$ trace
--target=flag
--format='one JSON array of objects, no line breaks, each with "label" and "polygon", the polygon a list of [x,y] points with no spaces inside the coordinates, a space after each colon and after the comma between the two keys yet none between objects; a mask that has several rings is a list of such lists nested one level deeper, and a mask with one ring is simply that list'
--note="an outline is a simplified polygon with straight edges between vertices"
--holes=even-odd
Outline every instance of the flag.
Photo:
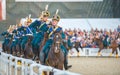
[{"label": "flag", "polygon": [[0,0],[0,20],[6,20],[6,0]]}]

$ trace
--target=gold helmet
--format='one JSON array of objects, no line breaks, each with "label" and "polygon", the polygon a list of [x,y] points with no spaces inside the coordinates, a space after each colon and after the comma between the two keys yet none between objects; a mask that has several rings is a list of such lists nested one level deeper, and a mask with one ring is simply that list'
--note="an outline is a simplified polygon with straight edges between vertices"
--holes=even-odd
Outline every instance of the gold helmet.
[{"label": "gold helmet", "polygon": [[52,20],[56,20],[59,21],[60,20],[60,16],[58,14],[59,10],[57,8],[56,13],[53,17]]},{"label": "gold helmet", "polygon": [[10,25],[7,31],[9,32],[13,31],[13,25]]},{"label": "gold helmet", "polygon": [[47,17],[51,16],[50,15],[50,12],[48,10],[48,5],[46,5],[45,10],[46,11],[42,11],[40,18]]},{"label": "gold helmet", "polygon": [[8,29],[8,31],[10,31],[12,27],[12,25],[10,25]]},{"label": "gold helmet", "polygon": [[45,17],[49,17],[50,16],[50,12],[46,11],[42,11],[42,16]]},{"label": "gold helmet", "polygon": [[27,23],[31,23],[32,22],[31,15],[30,13],[29,16],[25,19],[27,19]]},{"label": "gold helmet", "polygon": [[20,19],[16,25],[18,26],[16,27],[21,27],[22,25],[22,19]]}]

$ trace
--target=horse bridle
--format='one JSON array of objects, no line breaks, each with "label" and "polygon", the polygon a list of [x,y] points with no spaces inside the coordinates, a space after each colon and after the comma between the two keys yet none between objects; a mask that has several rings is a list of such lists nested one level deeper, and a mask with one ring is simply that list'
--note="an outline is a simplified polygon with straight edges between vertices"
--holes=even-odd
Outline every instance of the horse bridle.
[{"label": "horse bridle", "polygon": [[53,52],[58,53],[60,52],[60,50],[61,38],[60,39],[59,35],[54,36],[56,37],[54,41],[55,51]]}]

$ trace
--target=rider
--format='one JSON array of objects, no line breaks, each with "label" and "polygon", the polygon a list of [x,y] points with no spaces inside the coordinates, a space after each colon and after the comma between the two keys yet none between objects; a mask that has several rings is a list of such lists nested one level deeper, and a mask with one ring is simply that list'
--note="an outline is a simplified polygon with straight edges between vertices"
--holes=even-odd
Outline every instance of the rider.
[{"label": "rider", "polygon": [[[65,34],[63,32],[61,27],[57,25],[60,19],[60,17],[61,16],[57,15],[58,11],[59,10],[57,10],[55,15],[53,16],[52,20],[52,24],[49,28],[47,32],[49,36],[48,37],[47,43],[46,41],[44,48],[43,46],[43,48],[40,53],[40,58],[41,64],[45,64],[46,59],[48,55],[48,53],[53,42],[54,34],[56,32],[60,32],[63,39],[65,39]],[[64,66],[66,70],[72,66],[70,66],[66,65],[68,64],[67,57],[67,52],[66,48],[62,45],[61,46],[62,51],[63,50],[65,58],[64,65]]]},{"label": "rider", "polygon": [[18,39],[17,30],[17,26],[13,25],[12,28],[13,26],[12,37],[13,35],[12,39],[13,37],[12,43],[10,47],[10,49],[11,55],[13,51],[12,50],[13,47],[16,47],[17,42],[18,44]]},{"label": "rider", "polygon": [[7,31],[4,32],[0,35],[4,37],[4,42],[2,44],[2,49],[5,50],[4,47],[5,45],[9,45],[7,44],[9,43],[12,36],[10,33],[12,32],[12,26],[10,25]]},{"label": "rider", "polygon": [[24,26],[21,27],[22,36],[21,43],[21,47],[24,52],[25,44],[27,43],[28,37],[25,35],[29,34],[33,34],[30,28],[28,27],[32,21],[31,18],[26,18],[28,19],[24,22]]},{"label": "rider", "polygon": [[104,37],[103,42],[104,47],[107,48],[110,44],[109,33],[105,32],[107,33],[102,37]]},{"label": "rider", "polygon": [[39,47],[39,45],[43,39],[44,37],[44,33],[47,32],[48,28],[48,22],[47,24],[48,20],[49,15],[50,17],[50,12],[48,11],[48,7],[47,5],[45,11],[42,11],[42,13],[39,19],[33,22],[30,26],[37,27],[36,32],[37,32],[34,36],[33,40],[32,41],[32,45],[33,51],[38,51]]}]

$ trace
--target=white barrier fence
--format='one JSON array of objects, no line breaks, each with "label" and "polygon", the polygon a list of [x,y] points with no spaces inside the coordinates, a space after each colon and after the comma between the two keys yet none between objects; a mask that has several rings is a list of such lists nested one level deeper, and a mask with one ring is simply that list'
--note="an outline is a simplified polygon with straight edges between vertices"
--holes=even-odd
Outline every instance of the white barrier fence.
[{"label": "white barrier fence", "polygon": [[[43,71],[52,72],[55,74],[53,75],[80,75],[80,74],[69,72],[70,71],[59,70],[49,66],[45,66],[38,64],[35,62],[31,60],[17,57],[13,56],[9,54],[4,53],[0,51],[0,75],[18,75],[19,72],[19,75],[42,75],[42,73]],[[79,49],[80,53],[80,56],[97,56],[97,53],[99,49],[97,48],[83,48],[83,50]],[[101,51],[103,57],[104,56],[109,56],[112,51],[111,49],[105,49]],[[70,56],[77,56],[77,52],[74,48],[71,50],[73,54],[71,54],[69,53]],[[120,57],[120,52],[118,49],[117,52],[118,50],[118,54]],[[35,70],[33,69],[37,68],[37,72],[35,72]],[[115,54],[115,52],[113,55],[114,58]]]},{"label": "white barrier fence", "polygon": [[[81,56],[99,56],[97,55],[99,48],[83,48],[82,51],[79,47],[80,55]],[[112,49],[103,49],[101,52],[102,56],[109,56],[110,54],[111,52],[112,54]],[[70,50],[69,55],[70,56],[77,56],[77,50],[74,48]],[[120,56],[120,52],[118,48],[117,50],[118,52],[118,56]],[[114,57],[116,55],[116,51],[112,56]]]},{"label": "white barrier fence", "polygon": [[[80,75],[80,74],[69,72],[70,71],[59,70],[49,66],[45,66],[38,64],[35,62],[31,60],[17,57],[13,56],[9,54],[4,53],[0,51],[0,75],[42,75],[42,73],[43,71],[52,72],[55,74],[53,75]],[[37,69],[37,73],[36,70],[35,69]]]}]

